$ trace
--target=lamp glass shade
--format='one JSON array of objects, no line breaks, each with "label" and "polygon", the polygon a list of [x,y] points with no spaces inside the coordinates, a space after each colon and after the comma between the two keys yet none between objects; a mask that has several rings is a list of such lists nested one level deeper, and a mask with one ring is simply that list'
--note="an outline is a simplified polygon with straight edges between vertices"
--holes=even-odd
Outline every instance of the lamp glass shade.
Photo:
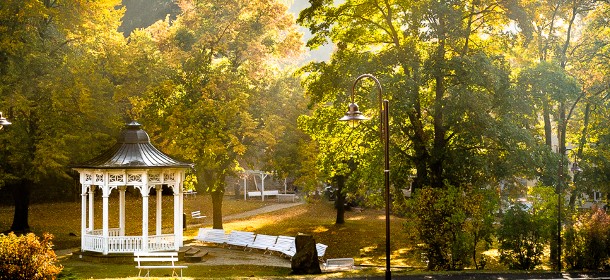
[{"label": "lamp glass shade", "polygon": [[356,127],[359,123],[360,121],[367,120],[369,119],[360,112],[359,109],[358,105],[355,103],[350,103],[348,111],[345,116],[338,120],[342,121],[346,121],[350,127]]},{"label": "lamp glass shade", "polygon": [[10,122],[5,118],[2,116],[2,112],[0,112],[0,129],[5,126],[11,125],[11,122]]},{"label": "lamp glass shade", "polygon": [[573,174],[579,173],[583,171],[582,168],[579,167],[578,163],[574,162],[576,163],[573,163],[571,170]]}]

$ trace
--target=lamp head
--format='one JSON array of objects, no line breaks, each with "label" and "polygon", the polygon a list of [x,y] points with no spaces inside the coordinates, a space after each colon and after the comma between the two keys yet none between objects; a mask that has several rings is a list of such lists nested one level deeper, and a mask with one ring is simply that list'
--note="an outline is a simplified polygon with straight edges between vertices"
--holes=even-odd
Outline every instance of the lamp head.
[{"label": "lamp head", "polygon": [[577,162],[574,162],[571,169],[572,173],[576,174],[582,172],[583,170],[583,169],[579,167]]},{"label": "lamp head", "polygon": [[358,104],[354,103],[350,103],[348,110],[345,116],[340,119],[340,121],[347,121],[351,128],[352,127],[356,127],[359,123],[359,122],[363,120],[367,120],[370,118],[365,117],[359,110]]},{"label": "lamp head", "polygon": [[0,112],[0,129],[1,129],[5,126],[11,125],[11,122],[10,122],[5,118],[2,116],[2,112]]}]

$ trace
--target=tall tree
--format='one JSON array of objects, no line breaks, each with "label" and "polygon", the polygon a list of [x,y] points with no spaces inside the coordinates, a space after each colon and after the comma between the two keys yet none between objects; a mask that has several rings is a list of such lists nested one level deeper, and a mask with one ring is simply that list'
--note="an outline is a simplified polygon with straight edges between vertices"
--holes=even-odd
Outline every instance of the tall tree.
[{"label": "tall tree", "polygon": [[102,111],[98,108],[110,108],[114,89],[109,63],[125,41],[116,31],[123,10],[116,9],[117,1],[50,1],[28,0],[24,1],[4,1],[0,6],[1,27],[0,38],[0,107],[4,108],[14,125],[0,136],[3,143],[1,169],[5,171],[2,180],[12,190],[15,201],[15,213],[11,230],[21,232],[29,230],[28,219],[28,206],[31,192],[39,192],[43,196],[50,197],[65,194],[65,190],[48,187],[71,178],[67,164],[89,157],[84,146],[95,149],[107,145],[108,135],[117,120],[117,112],[110,109]]},{"label": "tall tree", "polygon": [[[509,40],[501,31],[510,18],[496,1],[439,2],[435,1],[388,1],[360,0],[346,2],[336,7],[329,1],[310,1],[311,7],[301,13],[299,21],[310,29],[315,36],[308,42],[312,48],[330,39],[339,46],[329,65],[311,64],[305,71],[317,73],[309,76],[309,92],[313,102],[322,103],[332,100],[345,101],[344,88],[348,88],[348,81],[359,73],[370,72],[378,75],[384,87],[385,97],[391,100],[392,136],[394,160],[400,167],[400,175],[409,174],[408,169],[414,168],[414,185],[417,189],[423,186],[444,187],[444,179],[454,183],[496,181],[510,175],[505,172],[508,151],[519,150],[519,142],[532,141],[521,132],[527,119],[517,119],[519,107],[513,105],[519,102],[510,90],[508,63],[497,52],[498,44],[487,38],[492,37],[503,43]],[[483,161],[489,163],[482,173],[471,167],[480,167]],[[334,80],[325,78],[332,75],[342,77]],[[366,108],[377,108],[369,102]]]},{"label": "tall tree", "polygon": [[[390,113],[392,181],[395,195],[400,193],[397,189],[408,188],[408,176],[413,175],[413,190],[429,187],[442,189],[450,185],[466,191],[469,184],[479,187],[496,186],[503,180],[515,180],[517,176],[532,177],[532,171],[524,167],[536,162],[538,144],[527,131],[531,121],[524,105],[511,86],[509,63],[500,52],[501,47],[510,43],[512,35],[504,31],[511,21],[520,22],[523,9],[515,2],[478,1],[349,0],[335,6],[331,0],[310,0],[311,6],[300,13],[299,22],[309,28],[314,36],[308,43],[312,48],[331,40],[338,46],[329,63],[311,64],[303,70],[309,72],[306,90],[315,105],[333,101],[333,108],[317,107],[309,123],[304,126],[307,131],[321,131],[311,137],[320,143],[336,143],[355,146],[349,150],[359,162],[359,168],[349,179],[370,188],[368,193],[381,194],[380,166],[382,155],[377,121],[373,121],[356,130],[365,137],[343,138],[349,132],[334,127],[347,101],[346,90],[356,76],[368,72],[378,77],[391,104]],[[379,107],[359,90],[357,100],[361,109],[373,116]],[[338,153],[336,149],[321,150],[321,158],[331,158]],[[431,268],[442,267],[442,263],[455,263],[439,259],[440,264],[429,263]],[[381,201],[382,196],[373,194],[372,198]],[[373,91],[365,82],[363,88]],[[430,248],[437,251],[443,248]]]},{"label": "tall tree", "polygon": [[300,36],[296,31],[292,17],[286,11],[286,7],[272,0],[261,0],[244,2],[228,1],[178,1],[182,11],[174,22],[164,21],[147,28],[145,32],[136,32],[135,38],[153,47],[139,57],[155,65],[165,65],[154,69],[164,75],[152,80],[141,94],[132,99],[133,115],[154,124],[148,129],[152,138],[172,153],[196,164],[196,173],[200,189],[211,193],[213,201],[213,227],[222,228],[222,215],[221,209],[226,177],[240,169],[238,159],[246,153],[250,144],[254,145],[260,135],[260,127],[265,125],[263,120],[254,118],[252,108],[261,94],[269,90],[269,85],[273,84],[273,66],[287,58],[294,57],[300,54]]},{"label": "tall tree", "polygon": [[592,195],[594,191],[608,192],[608,163],[610,158],[607,153],[608,136],[610,132],[605,124],[608,120],[608,106],[610,87],[609,75],[610,31],[608,24],[608,17],[610,13],[610,5],[606,3],[596,6],[594,10],[587,14],[581,21],[585,25],[580,30],[582,34],[574,48],[567,53],[572,54],[570,70],[582,85],[580,105],[568,111],[575,118],[567,127],[569,133],[567,143],[574,143],[573,158],[583,170],[582,174],[574,175],[574,190],[571,194],[570,206],[574,206],[579,196],[583,194]]}]

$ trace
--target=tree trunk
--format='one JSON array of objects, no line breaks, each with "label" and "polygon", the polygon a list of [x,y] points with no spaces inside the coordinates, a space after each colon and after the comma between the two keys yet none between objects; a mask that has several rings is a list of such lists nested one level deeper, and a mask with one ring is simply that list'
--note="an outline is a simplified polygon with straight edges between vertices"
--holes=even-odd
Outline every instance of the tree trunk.
[{"label": "tree trunk", "polygon": [[208,170],[210,169],[197,172],[198,184],[198,188],[205,190],[210,193],[212,200],[212,204],[213,208],[212,212],[213,228],[216,229],[223,229],[222,212],[222,206],[225,188],[224,181],[225,177],[217,174],[214,170]]},{"label": "tree trunk", "polygon": [[222,229],[223,227],[222,212],[222,203],[224,194],[224,190],[220,189],[216,189],[211,192],[211,193],[213,209],[213,228],[216,229]]},{"label": "tree trunk", "polygon": [[344,224],[345,222],[344,216],[345,212],[345,195],[343,191],[345,184],[345,177],[344,175],[340,175],[336,177],[337,187],[337,191],[336,195],[335,206],[337,211],[336,220],[336,224]]},{"label": "tree trunk", "polygon": [[9,187],[11,187],[15,205],[13,221],[10,231],[17,233],[26,233],[30,231],[28,220],[29,212],[28,213],[30,199],[30,195],[31,189],[33,182],[27,179],[21,179],[16,182]]},{"label": "tree trunk", "polygon": [[545,138],[545,142],[548,147],[552,148],[552,127],[550,117],[550,111],[548,102],[543,103],[543,114],[544,124]]},{"label": "tree trunk", "polygon": [[292,257],[291,262],[292,273],[297,275],[308,274],[320,274],[321,272],[320,266],[317,254],[316,243],[315,239],[310,235],[302,234],[298,234],[295,238],[295,244],[296,252],[294,256]]},{"label": "tree trunk", "polygon": [[445,53],[444,28],[444,21],[439,18],[439,44],[436,56],[437,69],[435,69],[435,98],[433,119],[434,135],[432,154],[430,165],[431,182],[430,183],[433,188],[442,188],[444,184],[443,179],[444,161],[446,145],[446,129],[444,126],[444,108],[445,78],[443,66],[445,62],[444,57]]}]

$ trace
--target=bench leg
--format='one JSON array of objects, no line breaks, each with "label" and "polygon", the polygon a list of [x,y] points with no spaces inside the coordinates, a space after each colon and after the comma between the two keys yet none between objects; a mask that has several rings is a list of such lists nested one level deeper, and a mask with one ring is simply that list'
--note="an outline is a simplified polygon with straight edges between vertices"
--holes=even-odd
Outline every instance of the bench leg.
[{"label": "bench leg", "polygon": [[182,280],[182,268],[180,268],[180,275],[178,275],[178,272],[177,274],[176,269],[172,269],[172,277],[177,276],[175,277],[180,277]]},{"label": "bench leg", "polygon": [[[147,268],[147,273],[143,276],[145,277],[149,277],[150,270],[148,269]],[[142,269],[139,269],[138,276],[138,277],[142,277],[141,276]]]}]

